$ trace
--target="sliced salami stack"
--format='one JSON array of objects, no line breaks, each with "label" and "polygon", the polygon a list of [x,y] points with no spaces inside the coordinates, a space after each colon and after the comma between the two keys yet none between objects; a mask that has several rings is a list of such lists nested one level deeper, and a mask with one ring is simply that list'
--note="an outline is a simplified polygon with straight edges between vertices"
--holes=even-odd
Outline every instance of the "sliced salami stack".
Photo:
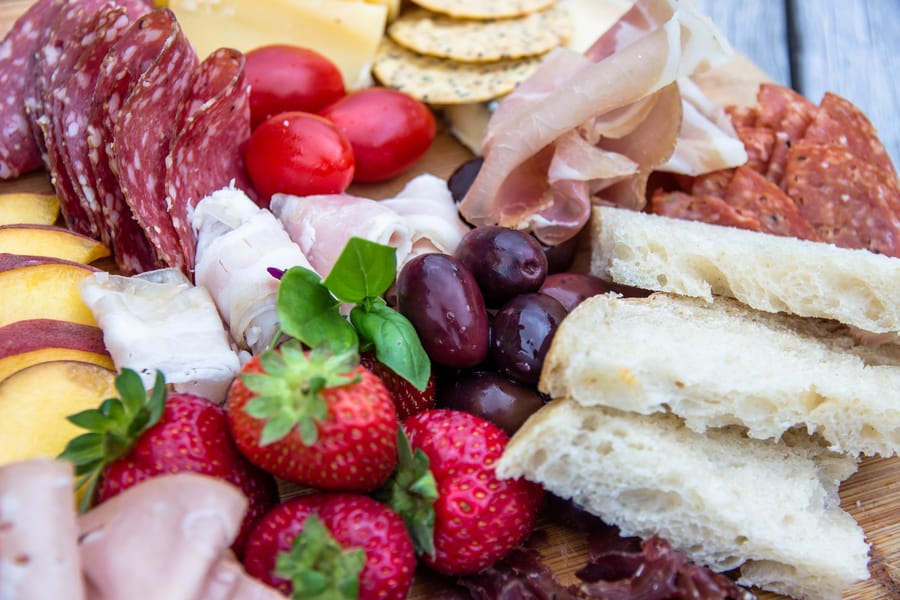
[{"label": "sliced salami stack", "polygon": [[243,167],[241,148],[250,134],[249,87],[244,77],[244,57],[237,51],[221,49],[201,63],[170,10],[154,9],[150,0],[38,0],[15,24],[0,47],[0,80],[11,99],[0,109],[5,127],[0,133],[0,178],[9,179],[44,166],[60,200],[61,212],[69,228],[105,242],[112,249],[119,269],[127,275],[168,266],[192,273],[195,243],[189,220],[194,204],[210,193],[231,183],[253,194]]}]

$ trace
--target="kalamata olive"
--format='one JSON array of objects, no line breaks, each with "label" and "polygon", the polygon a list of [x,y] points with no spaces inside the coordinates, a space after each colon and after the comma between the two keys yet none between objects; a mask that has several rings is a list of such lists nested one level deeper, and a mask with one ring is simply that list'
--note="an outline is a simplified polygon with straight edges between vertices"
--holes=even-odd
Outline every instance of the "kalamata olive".
[{"label": "kalamata olive", "polygon": [[539,293],[519,295],[506,303],[495,315],[491,325],[491,357],[499,373],[524,384],[537,384],[545,357],[557,328],[567,314],[566,309],[555,298]]},{"label": "kalamata olive", "polygon": [[576,306],[588,297],[609,292],[612,289],[608,283],[593,275],[582,273],[557,273],[548,276],[539,291],[556,299],[570,312]]},{"label": "kalamata olive", "polygon": [[548,261],[548,274],[563,272],[568,270],[573,263],[578,244],[578,235],[566,241],[556,245],[551,246],[547,245],[542,245],[543,250]]},{"label": "kalamata olive", "polygon": [[545,279],[547,272],[547,261],[540,244],[528,234],[520,231],[498,226],[485,226],[468,231],[456,248],[455,255],[472,273],[483,294],[486,305],[490,307],[498,307],[511,298],[517,295],[537,291]]},{"label": "kalamata olive", "polygon": [[396,286],[398,310],[409,319],[415,328],[426,352],[435,363],[454,368],[469,368],[477,365],[485,359],[489,348],[489,322],[483,299],[473,276],[457,259],[447,254],[433,253],[419,256],[408,262],[399,273]]},{"label": "kalamata olive", "polygon": [[544,404],[544,400],[533,387],[514,382],[498,374],[486,371],[478,371],[465,373],[438,389],[437,402],[440,407],[466,411],[489,420],[511,435],[536,411]]},{"label": "kalamata olive", "polygon": [[483,162],[483,157],[476,157],[463,163],[452,173],[447,182],[449,190],[454,201],[458,203],[463,199],[474,181],[480,169]]}]

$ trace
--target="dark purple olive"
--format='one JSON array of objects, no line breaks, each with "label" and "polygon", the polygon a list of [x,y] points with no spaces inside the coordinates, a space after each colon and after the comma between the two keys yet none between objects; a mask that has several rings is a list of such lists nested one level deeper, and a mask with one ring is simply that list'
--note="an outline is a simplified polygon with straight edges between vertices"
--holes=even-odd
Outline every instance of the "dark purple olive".
[{"label": "dark purple olive", "polygon": [[548,276],[539,291],[556,299],[570,312],[586,298],[599,294],[608,293],[612,289],[608,283],[593,275],[582,273],[557,273]]},{"label": "dark purple olive", "polygon": [[463,163],[452,173],[447,182],[448,188],[454,201],[458,204],[463,199],[477,176],[483,162],[483,157],[477,157]]},{"label": "dark purple olive", "polygon": [[472,273],[483,294],[486,305],[490,307],[498,307],[511,298],[521,294],[537,291],[547,276],[547,261],[540,244],[530,235],[521,231],[498,226],[485,226],[468,231],[456,248],[455,255]]},{"label": "dark purple olive", "polygon": [[532,293],[515,297],[502,307],[495,315],[491,325],[491,357],[499,373],[522,383],[532,385],[538,382],[543,362],[557,328],[567,314],[566,309],[555,298],[539,293]]},{"label": "dark purple olive", "polygon": [[578,235],[566,241],[554,246],[542,245],[543,250],[548,262],[548,274],[552,274],[567,271],[573,263],[578,245]]},{"label": "dark purple olive", "polygon": [[408,262],[399,273],[397,280],[397,296],[398,310],[413,324],[430,359],[438,364],[454,368],[471,368],[482,362],[487,355],[489,344],[489,322],[483,299],[473,276],[456,258],[445,254],[433,253],[419,256]]},{"label": "dark purple olive", "polygon": [[519,384],[495,373],[484,371],[464,373],[438,390],[437,401],[439,407],[467,411],[492,422],[511,435],[525,422],[529,416],[543,406],[544,400],[533,387]]}]

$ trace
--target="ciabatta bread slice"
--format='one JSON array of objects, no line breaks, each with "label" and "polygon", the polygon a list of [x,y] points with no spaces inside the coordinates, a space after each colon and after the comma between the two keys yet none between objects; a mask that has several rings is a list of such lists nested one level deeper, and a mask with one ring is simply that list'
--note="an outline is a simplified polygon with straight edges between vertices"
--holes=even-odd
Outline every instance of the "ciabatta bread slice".
[{"label": "ciabatta bread slice", "polygon": [[599,277],[648,290],[669,292],[711,300],[713,295],[731,296],[758,310],[833,319],[869,332],[882,333],[900,333],[900,259],[874,254],[865,250],[844,249],[833,245],[607,207],[596,207],[592,213],[591,232],[591,272]]},{"label": "ciabatta bread slice", "polygon": [[646,298],[623,298],[609,294],[592,297],[572,311],[558,328],[544,363],[539,388],[552,397],[569,397],[586,406],[601,405],[645,414],[670,411],[685,419],[689,427],[700,432],[708,428],[729,425],[745,426],[752,438],[777,439],[786,431],[799,427],[826,440],[836,452],[891,456],[900,449],[900,347],[893,345],[870,347],[858,345],[836,322],[756,311],[732,299],[718,298],[709,303],[695,298],[658,293]]},{"label": "ciabatta bread slice", "polygon": [[502,478],[526,477],[563,498],[570,498],[606,522],[619,526],[624,534],[645,538],[657,533],[693,560],[721,571],[741,567],[740,582],[800,598],[823,600],[840,598],[842,590],[867,577],[868,547],[863,533],[852,517],[840,508],[837,493],[839,483],[856,469],[853,458],[826,452],[809,442],[792,445],[749,439],[736,428],[694,432],[672,415],[641,415],[599,407],[584,407],[569,399],[557,399],[537,411],[511,439],[496,469]]}]

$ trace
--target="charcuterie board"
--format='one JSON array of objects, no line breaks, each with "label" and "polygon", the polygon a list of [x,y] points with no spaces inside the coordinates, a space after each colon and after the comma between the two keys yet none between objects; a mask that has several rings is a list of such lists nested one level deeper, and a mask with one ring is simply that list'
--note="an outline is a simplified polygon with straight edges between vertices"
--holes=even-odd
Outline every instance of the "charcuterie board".
[{"label": "charcuterie board", "polygon": [[[864,460],[856,474],[844,483],[841,489],[842,506],[863,526],[871,546],[870,579],[857,585],[845,593],[845,599],[900,598],[900,458],[873,458]],[[586,563],[587,541],[582,533],[566,528],[546,516],[538,526],[542,530],[540,548],[545,563],[565,583],[574,581],[574,572]],[[405,175],[382,184],[366,186],[355,186],[351,191],[362,196],[381,198],[392,195],[413,175],[424,172],[446,177],[472,154],[447,134],[441,133],[427,154]],[[754,99],[757,85],[767,77],[749,61],[739,58],[736,63],[703,75],[700,83],[712,99],[721,105],[747,103]],[[46,174],[38,172],[13,181],[0,183],[0,193],[25,191],[46,192],[52,190]],[[0,5],[0,32],[4,32],[29,4],[30,0],[1,0]],[[434,598],[442,587],[439,578],[421,573],[409,597],[419,599]],[[760,593],[761,598],[778,598],[773,594]]]}]

